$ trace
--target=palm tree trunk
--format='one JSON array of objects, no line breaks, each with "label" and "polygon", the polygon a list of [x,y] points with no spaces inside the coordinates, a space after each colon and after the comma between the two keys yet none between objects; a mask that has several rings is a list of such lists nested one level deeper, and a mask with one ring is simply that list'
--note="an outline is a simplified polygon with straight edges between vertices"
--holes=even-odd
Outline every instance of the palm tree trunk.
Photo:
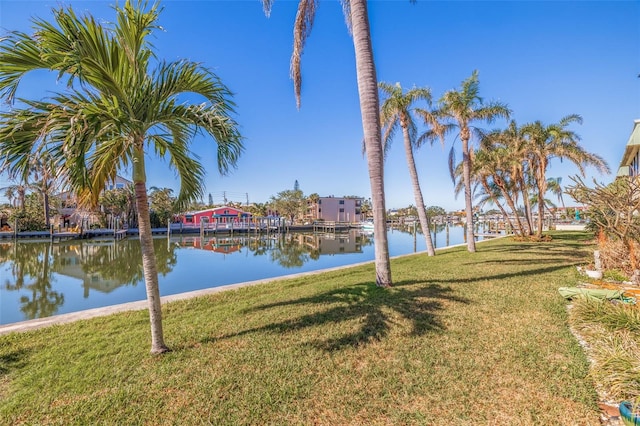
[{"label": "palm tree trunk", "polygon": [[416,206],[421,227],[425,238],[428,255],[431,256],[435,256],[435,250],[430,231],[429,223],[426,212],[417,172],[410,136],[406,125],[401,125],[403,133],[405,150],[409,172],[411,178]]},{"label": "palm tree trunk", "polygon": [[546,192],[546,180],[544,171],[546,168],[546,163],[542,162],[539,166],[540,170],[538,174],[538,222],[537,237],[541,239],[543,232],[543,226],[545,207],[544,196]]},{"label": "palm tree trunk", "polygon": [[134,180],[135,198],[138,214],[139,236],[142,254],[143,268],[150,320],[152,341],[151,350],[151,354],[160,354],[169,351],[168,347],[164,344],[162,321],[161,306],[156,259],[153,244],[148,201],[146,186],[146,179],[144,171],[144,154],[140,148],[141,155],[136,156],[139,161],[134,161],[133,180]]},{"label": "palm tree trunk", "polygon": [[43,205],[44,213],[45,225],[48,230],[50,226],[50,214],[49,201],[49,197],[48,190],[45,189],[45,191],[43,195]]},{"label": "palm tree trunk", "polygon": [[469,151],[469,129],[461,130],[461,134],[465,133],[467,134],[461,137],[462,142],[463,160],[463,176],[465,200],[466,224],[467,247],[469,252],[476,252],[473,217],[473,210],[471,192],[471,178],[470,174],[471,166],[471,159]]},{"label": "palm tree trunk", "polygon": [[[521,236],[525,236],[525,230],[516,207],[516,203],[504,184],[504,180],[500,177],[497,177],[494,173],[494,179],[503,196],[512,212],[514,213],[517,226],[517,228]],[[510,220],[507,214],[506,218],[513,230],[514,229]],[[484,190],[488,190],[487,186]]]},{"label": "palm tree trunk", "polygon": [[374,223],[374,240],[376,279],[376,285],[384,287],[390,287],[392,282],[387,233],[383,167],[384,159],[382,150],[377,79],[372,48],[366,0],[351,0],[350,5],[352,29],[356,61],[357,78],[364,137],[370,181]]},{"label": "palm tree trunk", "polygon": [[519,178],[519,184],[522,196],[523,196],[524,210],[527,227],[527,235],[533,235],[533,224],[532,220],[530,200],[528,187],[525,182],[523,178]]},{"label": "palm tree trunk", "polygon": [[[492,201],[499,209],[502,213],[507,223],[509,228],[515,229],[509,217],[508,213],[505,209],[503,205],[499,202],[498,198],[494,196],[488,183],[486,178],[482,178],[480,181],[485,191],[490,197]],[[522,232],[521,225],[518,220],[519,227],[520,225],[519,231]],[[507,198],[503,190],[503,197]],[[505,234],[507,228],[505,225]],[[502,192],[502,188],[500,187],[500,188]],[[518,217],[516,213],[516,218]],[[506,202],[509,204],[509,201]]]}]

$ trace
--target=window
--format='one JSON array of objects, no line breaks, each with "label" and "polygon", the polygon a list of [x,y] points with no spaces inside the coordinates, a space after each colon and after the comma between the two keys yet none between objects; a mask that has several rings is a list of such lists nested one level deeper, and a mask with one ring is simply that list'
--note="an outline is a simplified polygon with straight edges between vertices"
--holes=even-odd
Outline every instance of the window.
[{"label": "window", "polygon": [[345,200],[339,200],[339,204],[342,205],[346,204],[345,203]]},{"label": "window", "polygon": [[122,189],[124,188],[124,184],[122,183],[117,183],[116,185],[116,189]]},{"label": "window", "polygon": [[340,213],[344,213],[345,209],[344,208],[340,208],[339,211]]}]

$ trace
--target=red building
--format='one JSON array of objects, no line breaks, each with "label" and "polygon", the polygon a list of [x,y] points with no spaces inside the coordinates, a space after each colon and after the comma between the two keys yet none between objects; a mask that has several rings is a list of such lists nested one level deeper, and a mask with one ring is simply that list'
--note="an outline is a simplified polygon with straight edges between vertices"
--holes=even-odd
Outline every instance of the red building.
[{"label": "red building", "polygon": [[239,209],[227,206],[214,208],[195,212],[189,212],[182,215],[182,223],[186,225],[195,226],[200,226],[201,223],[209,224],[224,223],[238,223],[245,222],[251,219],[252,215]]}]

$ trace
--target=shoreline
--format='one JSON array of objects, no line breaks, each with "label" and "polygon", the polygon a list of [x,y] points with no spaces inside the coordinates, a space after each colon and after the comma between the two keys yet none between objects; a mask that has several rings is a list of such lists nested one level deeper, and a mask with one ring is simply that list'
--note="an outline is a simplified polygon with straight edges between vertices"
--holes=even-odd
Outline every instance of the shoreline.
[{"label": "shoreline", "polygon": [[[147,299],[124,303],[74,312],[12,323],[0,325],[0,336],[14,332],[25,332],[59,324],[63,324],[82,320],[105,316],[128,311],[143,310],[148,308]],[[169,303],[241,288],[251,286],[270,283],[275,281],[291,279],[370,264],[376,262],[373,260],[353,264],[327,268],[319,270],[290,274],[277,277],[231,284],[169,295],[161,297],[161,304]],[[392,260],[404,257],[425,254],[427,250],[418,252],[405,254],[391,257]],[[465,246],[465,243],[435,249],[439,251]],[[506,237],[506,235],[499,235],[493,238],[477,241],[476,244]]]}]

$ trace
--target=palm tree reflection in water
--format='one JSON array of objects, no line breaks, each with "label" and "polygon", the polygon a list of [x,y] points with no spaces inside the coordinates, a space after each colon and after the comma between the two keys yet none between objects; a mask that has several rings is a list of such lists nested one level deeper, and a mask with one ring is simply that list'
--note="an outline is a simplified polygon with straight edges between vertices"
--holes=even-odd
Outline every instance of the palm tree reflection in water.
[{"label": "palm tree reflection in water", "polygon": [[[0,300],[2,304],[0,324],[4,324],[144,299],[144,278],[141,260],[141,248],[138,238],[132,237],[121,241],[105,240],[77,240],[55,243],[49,241],[13,242],[0,243]],[[163,278],[161,286],[164,295],[173,294],[242,282],[271,278],[289,274],[352,264],[372,260],[374,243],[372,235],[353,230],[348,233],[325,234],[297,233],[261,235],[189,236],[156,237],[153,241],[159,275]],[[412,225],[389,230],[393,256],[425,250],[420,227]],[[432,224],[434,244],[439,247],[438,241],[446,241],[446,245],[462,242],[464,233],[461,227],[453,226],[451,240],[448,226]]]}]

